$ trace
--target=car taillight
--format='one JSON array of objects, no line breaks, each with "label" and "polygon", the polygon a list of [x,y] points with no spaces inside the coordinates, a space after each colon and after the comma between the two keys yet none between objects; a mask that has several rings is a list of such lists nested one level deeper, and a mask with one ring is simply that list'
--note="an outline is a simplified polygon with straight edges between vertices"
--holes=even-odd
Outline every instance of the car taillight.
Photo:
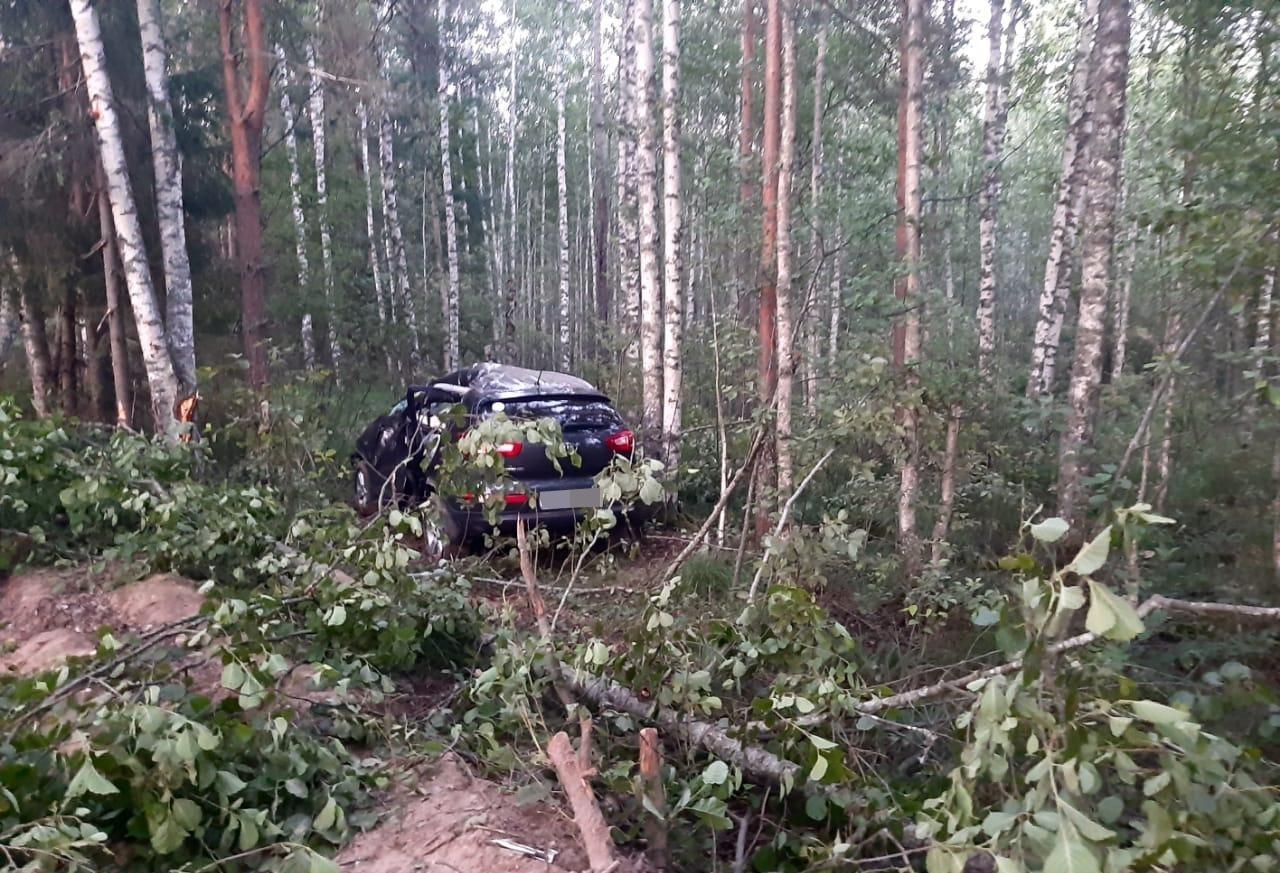
[{"label": "car taillight", "polygon": [[624,429],[608,436],[605,440],[605,444],[616,453],[623,454],[630,454],[634,448],[634,435],[632,431],[628,429]]},{"label": "car taillight", "polygon": [[495,447],[498,454],[507,459],[512,459],[517,457],[521,454],[523,447],[523,442],[502,442]]},{"label": "car taillight", "polygon": [[527,506],[529,501],[527,493],[509,493],[505,495],[505,503],[507,507],[518,506]]}]

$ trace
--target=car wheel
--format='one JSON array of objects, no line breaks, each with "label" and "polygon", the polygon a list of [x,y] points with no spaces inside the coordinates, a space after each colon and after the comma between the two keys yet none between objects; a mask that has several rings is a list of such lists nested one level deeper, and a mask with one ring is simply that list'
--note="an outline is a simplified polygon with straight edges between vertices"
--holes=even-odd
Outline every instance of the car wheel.
[{"label": "car wheel", "polygon": [[353,474],[353,506],[361,516],[371,516],[379,510],[379,494],[381,484],[375,470],[365,460],[360,460],[355,463]]}]

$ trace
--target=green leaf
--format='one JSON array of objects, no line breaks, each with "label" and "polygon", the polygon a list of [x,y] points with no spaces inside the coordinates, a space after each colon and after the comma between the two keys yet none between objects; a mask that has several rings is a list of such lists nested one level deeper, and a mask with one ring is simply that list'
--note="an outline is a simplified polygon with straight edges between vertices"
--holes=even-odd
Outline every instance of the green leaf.
[{"label": "green leaf", "polygon": [[319,831],[325,831],[331,829],[336,822],[338,810],[338,806],[331,796],[314,820],[314,828]]},{"label": "green leaf", "polygon": [[225,665],[222,672],[221,685],[229,690],[238,691],[245,680],[246,674],[244,670],[238,662],[232,662]]},{"label": "green leaf", "polygon": [[1188,714],[1178,709],[1149,700],[1130,701],[1130,708],[1137,717],[1157,725],[1168,725],[1188,720]]},{"label": "green leaf", "polygon": [[1060,812],[1064,814],[1085,838],[1094,842],[1102,842],[1115,836],[1114,832],[1097,823],[1066,801],[1059,798],[1058,805]]},{"label": "green leaf", "polygon": [[817,782],[821,781],[826,774],[829,765],[825,756],[819,754],[816,759],[808,777],[810,781]]},{"label": "green leaf", "polygon": [[1064,827],[1060,830],[1053,849],[1045,861],[1042,869],[1043,873],[1101,873],[1098,862],[1088,847],[1071,828]]},{"label": "green leaf", "polygon": [[1031,525],[1030,530],[1033,537],[1040,542],[1049,543],[1056,542],[1064,536],[1069,529],[1069,525],[1063,518],[1051,517],[1039,523]]},{"label": "green leaf", "polygon": [[1065,570],[1081,576],[1087,576],[1098,570],[1105,563],[1109,553],[1112,528],[1109,524],[1093,540],[1083,547]]},{"label": "green leaf", "polygon": [[225,770],[218,770],[216,776],[216,780],[219,791],[227,795],[236,795],[246,787],[246,783],[234,774]]},{"label": "green leaf", "polygon": [[1102,822],[1109,824],[1115,822],[1124,813],[1124,802],[1119,796],[1111,795],[1101,800],[1097,805],[1095,810],[1098,817]]},{"label": "green leaf", "polygon": [[341,626],[346,620],[347,615],[345,607],[341,604],[337,604],[333,608],[326,620],[326,625],[332,627]]},{"label": "green leaf", "polygon": [[311,850],[310,857],[309,873],[339,873],[339,866],[332,860]]},{"label": "green leaf", "polygon": [[702,774],[702,781],[708,785],[721,785],[727,780],[729,773],[729,767],[724,761],[717,760],[710,763]]},{"label": "green leaf", "polygon": [[193,831],[200,823],[202,816],[199,806],[193,801],[187,798],[179,798],[173,801],[171,812],[174,819],[187,831]]},{"label": "green leaf", "polygon": [[188,833],[172,816],[166,815],[158,824],[152,828],[150,835],[150,842],[154,850],[160,855],[169,854],[177,850],[182,844]]},{"label": "green leaf", "polygon": [[981,825],[982,831],[989,836],[993,837],[1005,830],[1016,821],[1018,817],[1016,814],[1002,811],[993,811],[986,816]]},{"label": "green leaf", "polygon": [[806,800],[805,808],[806,814],[810,819],[820,822],[826,819],[828,810],[828,806],[825,798],[820,794],[810,794]]},{"label": "green leaf", "polygon": [[638,496],[641,501],[647,505],[653,504],[659,501],[663,498],[663,488],[660,482],[652,478],[648,478],[640,487]]},{"label": "green leaf", "polygon": [[87,793],[104,796],[119,793],[119,789],[97,771],[91,759],[86,757],[84,764],[70,782],[66,791],[65,798],[69,799]]},{"label": "green leaf", "polygon": [[1144,630],[1144,624],[1130,603],[1116,595],[1106,586],[1089,579],[1091,601],[1086,620],[1086,626],[1089,631],[1113,640],[1126,641],[1131,640]]},{"label": "green leaf", "polygon": [[245,852],[250,851],[258,845],[259,831],[256,823],[250,815],[242,814],[238,817],[239,825],[239,833],[238,846],[240,851]]},{"label": "green leaf", "polygon": [[296,778],[286,780],[284,786],[287,792],[292,795],[299,798],[305,798],[310,795],[304,783],[300,780]]}]

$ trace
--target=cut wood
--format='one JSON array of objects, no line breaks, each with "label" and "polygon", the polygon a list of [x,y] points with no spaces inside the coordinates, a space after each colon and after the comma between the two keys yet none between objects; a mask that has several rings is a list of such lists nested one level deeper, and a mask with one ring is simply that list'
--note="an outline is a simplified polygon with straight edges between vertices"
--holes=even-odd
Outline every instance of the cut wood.
[{"label": "cut wood", "polygon": [[583,769],[567,734],[561,730],[552,738],[547,747],[547,754],[568,797],[573,810],[575,823],[579,829],[588,858],[592,873],[607,873],[616,869],[619,863],[614,854],[614,845],[609,827],[601,812],[589,782],[589,777],[592,771]]},{"label": "cut wood", "polygon": [[641,801],[648,814],[644,818],[648,860],[656,868],[665,869],[667,865],[667,827],[666,816],[667,810],[665,789],[662,777],[662,753],[660,737],[656,729],[648,727],[641,729],[639,736],[639,764],[640,780],[637,786]]}]

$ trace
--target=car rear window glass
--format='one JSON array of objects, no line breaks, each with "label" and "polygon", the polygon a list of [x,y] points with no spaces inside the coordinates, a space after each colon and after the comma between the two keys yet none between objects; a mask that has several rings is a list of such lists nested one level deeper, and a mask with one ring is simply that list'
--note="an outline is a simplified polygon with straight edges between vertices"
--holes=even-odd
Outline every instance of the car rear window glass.
[{"label": "car rear window glass", "polygon": [[485,404],[483,417],[488,418],[500,411],[513,420],[534,420],[544,418],[553,418],[559,422],[563,431],[606,429],[621,427],[622,422],[620,416],[607,401],[594,398],[568,397],[539,397],[534,398],[494,401]]}]

